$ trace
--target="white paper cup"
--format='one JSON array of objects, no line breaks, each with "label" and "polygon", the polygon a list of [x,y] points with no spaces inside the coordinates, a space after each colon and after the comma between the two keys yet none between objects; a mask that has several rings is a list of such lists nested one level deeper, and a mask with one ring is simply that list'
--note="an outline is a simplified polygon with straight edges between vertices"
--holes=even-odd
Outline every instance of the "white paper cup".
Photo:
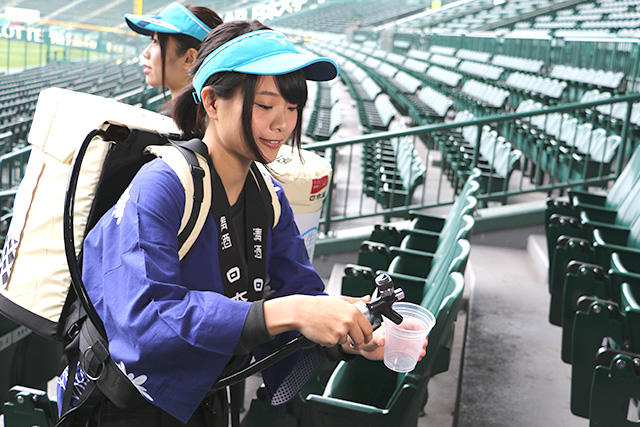
[{"label": "white paper cup", "polygon": [[419,358],[425,340],[429,332],[435,324],[435,318],[432,313],[422,306],[411,303],[403,302],[393,303],[393,309],[403,316],[403,322],[399,325],[397,325],[385,317],[383,319],[385,330],[384,359],[384,364],[390,369],[397,372],[411,372],[415,367]]}]

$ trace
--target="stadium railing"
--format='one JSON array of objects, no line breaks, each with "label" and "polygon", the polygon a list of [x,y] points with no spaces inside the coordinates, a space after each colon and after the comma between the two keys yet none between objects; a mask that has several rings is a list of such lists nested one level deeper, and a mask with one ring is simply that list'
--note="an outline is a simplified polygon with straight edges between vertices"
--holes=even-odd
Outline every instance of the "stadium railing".
[{"label": "stadium railing", "polygon": [[[467,154],[469,170],[482,165],[481,139],[483,126],[490,126],[511,145],[511,152],[522,149],[516,141],[503,134],[504,127],[514,126],[517,121],[530,123],[537,117],[547,117],[554,113],[588,114],[599,115],[597,107],[623,102],[629,106],[628,114],[621,126],[618,147],[610,161],[610,168],[597,168],[588,176],[579,172],[585,167],[579,161],[579,152],[577,146],[569,145],[566,150],[566,174],[544,180],[532,179],[537,172],[524,169],[515,171],[508,184],[496,188],[494,184],[496,177],[489,175],[483,190],[478,195],[478,201],[499,200],[503,202],[517,195],[539,192],[563,191],[570,188],[605,187],[620,174],[638,130],[629,120],[632,105],[640,100],[640,94],[629,94],[602,100],[567,104],[531,111],[505,114],[464,121],[426,125],[341,140],[333,140],[304,145],[306,149],[323,151],[339,152],[345,160],[340,164],[335,164],[328,197],[320,225],[320,232],[330,243],[333,230],[363,218],[402,216],[410,211],[444,206],[453,203],[457,188],[452,189],[442,168],[431,168],[430,164],[434,161],[439,164],[445,154],[433,140],[434,135],[458,135],[474,129],[476,143]],[[411,198],[404,198],[402,205],[384,206],[369,199],[358,183],[362,180],[363,171],[360,164],[361,154],[367,147],[405,136],[414,147],[424,168],[422,182],[414,190]],[[493,159],[487,159],[485,166],[492,167],[498,156]],[[390,193],[397,191],[400,198],[402,192],[390,187]],[[527,173],[530,179],[526,180]]]}]

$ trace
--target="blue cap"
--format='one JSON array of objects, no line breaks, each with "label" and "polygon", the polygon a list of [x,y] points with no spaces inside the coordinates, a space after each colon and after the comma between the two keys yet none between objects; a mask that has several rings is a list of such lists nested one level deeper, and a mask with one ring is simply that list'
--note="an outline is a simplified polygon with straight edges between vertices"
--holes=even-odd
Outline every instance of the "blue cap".
[{"label": "blue cap", "polygon": [[199,19],[183,5],[175,1],[161,11],[159,15],[143,15],[125,14],[125,21],[132,30],[143,35],[150,35],[155,32],[169,34],[182,34],[190,36],[202,41],[211,29]]},{"label": "blue cap", "polygon": [[194,98],[198,103],[201,99],[201,92],[206,81],[214,74],[227,71],[259,75],[280,75],[303,69],[308,80],[321,81],[331,80],[338,75],[339,69],[335,62],[329,58],[300,53],[289,39],[282,33],[271,30],[260,30],[250,32],[230,40],[216,49],[207,56],[193,78]]}]

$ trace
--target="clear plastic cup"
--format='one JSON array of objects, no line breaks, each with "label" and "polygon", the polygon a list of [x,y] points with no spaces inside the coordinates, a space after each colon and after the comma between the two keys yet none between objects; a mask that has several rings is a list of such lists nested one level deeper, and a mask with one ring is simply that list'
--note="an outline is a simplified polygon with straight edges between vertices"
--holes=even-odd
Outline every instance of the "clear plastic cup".
[{"label": "clear plastic cup", "polygon": [[383,319],[385,330],[384,361],[385,366],[394,371],[399,372],[409,372],[413,370],[416,365],[426,338],[429,332],[435,324],[435,318],[431,312],[422,306],[411,303],[403,302],[393,303],[393,309],[403,316],[403,322],[399,325],[397,325],[385,317]]}]

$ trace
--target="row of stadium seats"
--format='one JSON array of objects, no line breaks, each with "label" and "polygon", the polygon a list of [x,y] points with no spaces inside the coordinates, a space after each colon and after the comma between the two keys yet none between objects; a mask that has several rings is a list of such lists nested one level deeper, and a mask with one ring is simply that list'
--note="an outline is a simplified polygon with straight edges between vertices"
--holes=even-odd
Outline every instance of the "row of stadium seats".
[{"label": "row of stadium seats", "polygon": [[[128,5],[124,7],[122,1],[114,0],[107,2],[97,2],[93,0],[77,0],[73,2],[73,7],[69,7],[69,0],[25,0],[11,1],[5,0],[0,2],[1,11],[7,6],[17,6],[21,8],[35,9],[39,10],[41,18],[54,19],[52,20],[97,25],[103,27],[123,27],[123,13],[132,11]],[[144,14],[155,14],[172,2],[169,0],[145,0],[142,4]],[[238,3],[237,0],[216,0],[215,5],[216,12],[222,12]]]},{"label": "row of stadium seats", "polygon": [[4,76],[0,76],[0,136],[10,131],[11,137],[3,138],[0,147],[0,154],[19,148],[25,144],[29,127],[34,113],[39,91],[47,87],[54,86],[109,97],[119,98],[125,102],[136,104],[141,102],[147,94],[144,84],[144,77],[137,61],[124,62],[118,61],[99,61],[92,63],[52,64],[27,70],[23,72]]},{"label": "row of stadium seats", "polygon": [[554,16],[550,15],[540,16],[536,18],[534,22],[528,22],[529,26],[520,25],[520,28],[530,27],[540,29],[575,29],[579,28],[586,29],[603,29],[616,30],[626,28],[636,28],[638,25],[638,13],[637,5],[622,1],[614,1],[606,3],[600,1],[594,2],[581,3],[573,8],[560,11]]},{"label": "row of stadium seats", "polygon": [[[520,112],[531,111],[545,107],[531,98],[537,95],[546,102],[559,96],[567,86],[567,82],[518,72],[511,73],[507,80],[514,86],[522,86],[521,90],[510,87],[504,82],[488,84],[411,57],[410,68],[406,67],[408,60],[394,54],[382,55],[370,44],[360,46],[337,47],[338,54],[359,62],[357,75],[372,79],[376,87],[386,91],[400,108],[400,113],[409,113],[419,123],[429,123],[444,117],[434,113],[424,100],[443,100],[443,112],[449,115],[453,107],[472,106],[471,114],[482,115],[492,111],[513,108]],[[586,117],[573,118],[557,114],[551,116],[549,121],[546,116],[535,116],[533,126],[525,121],[518,127],[504,130],[498,129],[504,139],[514,145],[511,150],[502,149],[504,164],[496,169],[504,171],[502,178],[507,178],[518,162],[506,153],[519,149],[527,157],[524,166],[531,163],[531,177],[540,183],[546,173],[554,181],[590,178],[608,173],[621,141],[619,125],[609,121],[604,127],[588,122]],[[497,192],[508,189],[508,180],[494,179],[491,188]],[[445,58],[444,53],[451,53],[451,49],[440,47],[431,52],[420,51],[422,56],[435,55]],[[464,165],[463,171],[471,166],[472,155],[467,147],[467,152],[462,158],[466,161],[453,164]],[[456,171],[448,169],[453,185],[464,181],[464,172],[460,177]],[[426,66],[428,77],[441,76],[430,81],[415,70]],[[456,86],[439,85],[447,81]],[[424,92],[437,96],[419,96]],[[463,56],[474,56],[463,52]],[[451,149],[443,152],[451,154]],[[445,158],[445,168],[449,166]],[[521,99],[516,105],[515,99]]]},{"label": "row of stadium seats", "polygon": [[[520,167],[522,153],[517,150],[494,130],[487,126],[483,126],[479,140],[477,127],[467,127],[457,130],[442,132],[434,132],[432,138],[439,147],[442,153],[442,167],[455,190],[471,175],[474,167],[478,168],[481,172],[478,178],[482,194],[495,192],[506,191],[513,171]],[[454,117],[454,122],[462,122],[471,120],[475,117],[469,111],[461,111]],[[474,152],[479,141],[478,157],[474,166]],[[506,198],[499,198],[501,202],[506,202]]]},{"label": "row of stadium seats", "polygon": [[345,0],[334,0],[320,3],[312,8],[308,8],[294,14],[290,14],[267,21],[269,25],[287,28],[299,28],[308,31],[318,31],[343,34],[347,29],[356,25],[369,26],[384,22],[392,19],[424,10],[424,6],[409,0],[363,0],[356,2]]},{"label": "row of stadium seats", "polygon": [[[416,61],[425,62],[455,70],[473,77],[479,77],[485,81],[492,82],[509,87],[523,89],[543,95],[553,99],[565,98],[572,101],[578,101],[586,89],[596,87],[605,90],[620,90],[624,83],[624,73],[607,70],[557,64],[549,67],[548,74],[543,73],[544,62],[540,60],[501,55],[493,56],[486,52],[476,52],[484,58],[476,60],[463,60],[470,56],[467,49],[456,49],[444,46],[432,45],[428,51],[419,50],[414,48],[408,51],[407,55],[412,57],[412,63]],[[516,74],[505,69],[516,70]],[[452,86],[458,86],[456,81]]]},{"label": "row of stadium seats", "polygon": [[[563,98],[573,101],[577,101],[587,88],[596,87],[606,90],[618,90],[622,87],[625,73],[606,70],[571,66],[567,65],[555,65],[551,67],[548,75],[542,73],[543,61],[499,55],[494,56],[491,60],[494,64],[510,64],[509,68],[517,72],[508,72],[502,67],[464,60],[459,60],[460,55],[454,56],[455,49],[447,49],[449,56],[445,56],[440,46],[432,45],[426,56],[415,49],[410,51],[409,55],[420,55],[423,59],[435,64],[459,71],[505,87],[526,90],[553,99]],[[463,48],[459,51],[466,52]]]},{"label": "row of stadium seats", "polygon": [[[536,1],[513,0],[497,3],[490,1],[480,1],[464,3],[423,16],[419,15],[403,23],[403,30],[407,32],[419,32],[425,29],[452,34],[491,29],[503,30],[507,26],[520,30],[548,31],[553,34],[578,29],[582,31],[596,29],[614,32],[637,27],[638,9],[636,4],[631,4],[624,0],[619,0],[606,3],[599,1],[574,2],[574,4],[542,0]],[[514,21],[516,17],[525,15],[525,19]],[[505,31],[499,31],[497,35],[501,35]]]},{"label": "row of stadium seats", "polygon": [[[512,141],[543,171],[558,180],[591,178],[610,173],[611,165],[621,141],[621,137],[613,133],[611,129],[595,128],[593,124],[580,117],[574,117],[566,113],[551,113],[553,114],[533,116],[530,120],[516,121],[515,127],[507,131]],[[530,112],[542,109],[543,105],[532,100],[525,100],[518,107],[517,112]]]},{"label": "row of stadium seats", "polygon": [[637,258],[640,253],[640,205],[637,201],[640,191],[640,150],[636,150],[626,166],[608,192],[604,194],[573,190],[569,192],[569,201],[550,200],[545,214],[549,260],[549,287],[551,298],[549,317],[551,323],[562,327],[562,360],[572,365],[571,388],[571,411],[577,415],[590,418],[591,425],[622,426],[630,425],[628,419],[629,401],[640,398],[640,336],[637,331],[640,318],[640,279]]},{"label": "row of stadium seats", "polygon": [[[362,161],[363,193],[373,198],[385,209],[411,204],[414,192],[424,180],[425,168],[416,152],[412,138],[401,137],[364,145],[362,151]],[[337,60],[342,70],[342,79],[349,89],[356,102],[361,123],[367,132],[389,129],[392,120],[400,115],[390,97],[376,81],[382,82],[384,89],[410,103],[407,93],[403,95],[402,90],[415,84],[415,78],[405,75],[391,83],[378,75],[368,74],[372,71],[366,66],[355,62],[341,55],[332,54],[316,46],[315,50],[322,54],[329,54]],[[435,117],[439,114],[422,104],[423,111],[428,110],[430,116]],[[411,99],[415,107],[421,93]],[[394,98],[395,105],[398,105],[398,100]]]},{"label": "row of stadium seats", "polygon": [[429,28],[430,29],[439,29],[451,31],[471,30],[476,28],[489,26],[521,15],[534,13],[538,10],[546,8],[553,3],[549,0],[536,0],[532,1],[520,0],[514,0],[498,3],[491,1],[482,1],[463,3],[447,10],[410,21],[407,24],[417,29]]},{"label": "row of stadium seats", "polygon": [[362,167],[363,171],[363,192],[368,196],[372,197],[385,209],[411,204],[415,190],[425,179],[425,167],[415,150],[413,137],[397,137],[391,139],[379,140],[372,144],[368,144],[363,147]]},{"label": "row of stadium seats", "polygon": [[[348,363],[340,362],[333,371],[326,385],[310,392],[302,393],[298,402],[299,425],[320,426],[341,425],[345,423],[372,426],[414,426],[429,396],[428,384],[431,377],[448,370],[455,322],[462,303],[464,284],[463,276],[470,249],[467,237],[473,226],[473,219],[470,215],[476,206],[475,195],[479,187],[476,181],[479,172],[467,181],[465,188],[446,217],[437,217],[415,212],[409,227],[400,231],[390,225],[378,225],[370,236],[371,240],[363,242],[358,260],[369,265],[347,265],[342,283],[342,294],[356,296],[371,293],[374,287],[374,272],[381,270],[390,273],[396,287],[401,287],[405,293],[405,300],[419,304],[430,310],[436,316],[436,326],[431,330],[426,355],[411,373],[399,374],[387,369],[380,363],[358,358]],[[375,256],[381,250],[385,255]]]},{"label": "row of stadium seats", "polygon": [[[434,91],[422,92],[427,86],[424,74],[407,69],[401,69],[397,66],[375,56],[370,56],[362,52],[357,52],[341,47],[330,49],[324,47],[317,50],[338,58],[347,63],[347,69],[353,69],[353,79],[364,84],[363,89],[374,93],[380,90],[386,93],[391,99],[400,114],[411,116],[416,123],[428,123],[442,120],[449,109],[443,105],[454,103],[448,101],[446,95],[441,95],[436,99],[430,99],[429,95]],[[354,92],[358,92],[359,88],[354,88]],[[347,80],[352,75],[348,74]]]},{"label": "row of stadium seats", "polygon": [[[609,116],[613,119],[620,120],[625,120],[628,108],[626,103],[616,103],[618,104],[606,105],[601,105],[596,107],[597,111],[604,115]],[[608,92],[601,92],[594,88],[593,90],[586,92],[581,100],[583,102],[593,101],[610,98],[611,94]],[[630,117],[630,122],[635,125],[640,126],[640,103],[636,103],[632,105],[632,109]]]},{"label": "row of stadium seats", "polygon": [[[365,82],[375,78],[380,84],[374,82],[376,90],[384,88],[398,104],[405,107],[405,111],[414,112],[413,117],[420,116],[422,124],[442,119],[450,112],[455,101],[427,84],[425,78],[419,79],[419,73],[408,74],[412,70],[403,70],[401,65],[395,66],[378,58],[364,54],[364,51],[375,53],[371,50],[362,49],[355,54],[347,50],[342,50],[341,55],[352,58],[349,62],[362,61],[359,65],[350,65],[349,69],[354,69],[353,75]],[[479,166],[485,169],[481,180],[484,191],[506,191],[511,173],[520,165],[521,153],[494,131],[485,137],[479,147],[480,155]],[[473,149],[476,143],[476,137],[469,136],[466,140],[458,135],[434,135],[430,137],[436,139],[443,152],[443,164],[455,188],[464,181],[472,167]],[[459,100],[463,97],[478,107],[479,99],[484,100],[484,110],[495,109],[497,105],[503,105],[508,94],[506,90],[484,84],[476,80],[467,80],[458,93],[452,92]],[[380,182],[380,175],[370,173],[365,169],[363,176],[372,175],[371,183]],[[365,156],[365,165],[371,164],[378,167],[375,156],[369,159]],[[471,112],[468,116],[457,114],[457,121],[474,118]],[[393,55],[388,55],[383,59],[399,62]],[[431,104],[441,112],[439,114],[426,104]],[[505,203],[505,198],[494,198]],[[401,198],[398,203],[404,204],[405,199]],[[379,200],[384,196],[377,192]],[[435,70],[437,66],[431,66],[430,70]],[[438,67],[438,71],[449,72]],[[467,131],[476,132],[471,127]],[[428,113],[429,121],[425,120]],[[420,107],[420,113],[415,112]],[[374,194],[373,189],[368,192]],[[382,206],[389,206],[388,202]]]},{"label": "row of stadium seats", "polygon": [[316,99],[313,108],[305,133],[308,136],[316,140],[328,140],[341,124],[342,120],[339,87],[334,83],[320,82],[317,83]]}]

